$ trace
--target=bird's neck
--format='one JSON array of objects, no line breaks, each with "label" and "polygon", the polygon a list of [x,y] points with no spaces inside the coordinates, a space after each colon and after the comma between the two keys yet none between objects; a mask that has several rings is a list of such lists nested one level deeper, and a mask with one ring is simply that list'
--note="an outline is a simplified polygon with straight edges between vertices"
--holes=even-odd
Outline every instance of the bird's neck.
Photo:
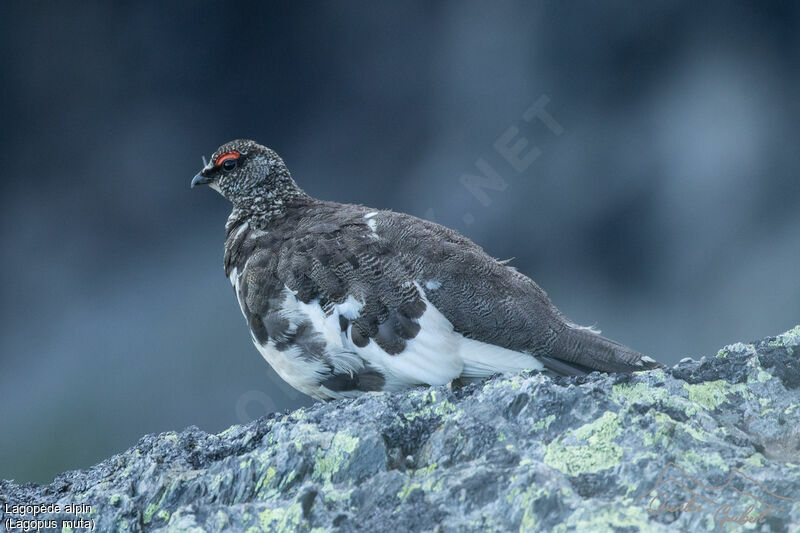
[{"label": "bird's neck", "polygon": [[235,204],[227,224],[228,229],[245,221],[249,222],[251,228],[262,229],[266,230],[271,223],[286,216],[291,209],[307,205],[314,200],[297,186],[289,176],[271,183],[267,186],[255,190],[252,195],[239,199]]}]

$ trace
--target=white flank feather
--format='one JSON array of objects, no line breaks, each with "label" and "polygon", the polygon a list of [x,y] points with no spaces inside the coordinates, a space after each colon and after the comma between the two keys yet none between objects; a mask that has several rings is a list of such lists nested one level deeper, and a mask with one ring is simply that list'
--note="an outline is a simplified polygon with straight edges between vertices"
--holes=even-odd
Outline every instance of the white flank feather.
[{"label": "white flank feather", "polygon": [[[529,369],[540,369],[544,366],[532,356],[467,338],[454,331],[452,324],[426,297],[424,291],[416,285],[427,307],[418,321],[420,329],[415,338],[406,341],[404,350],[398,354],[388,354],[372,339],[365,347],[357,347],[346,332],[342,332],[339,322],[340,315],[351,320],[356,318],[363,304],[350,295],[345,302],[335,305],[332,313],[327,316],[317,300],[306,303],[299,301],[294,292],[286,288],[280,314],[289,321],[289,332],[294,333],[300,323],[310,322],[314,330],[323,337],[325,354],[337,373],[351,373],[361,371],[365,362],[385,375],[384,390],[398,390],[415,385],[443,385],[459,377],[485,377],[497,373],[509,373]],[[265,359],[284,380],[299,390],[316,398],[325,398],[350,396],[356,393],[331,391],[319,385],[319,379],[329,370],[323,362],[301,357],[301,348],[294,346],[282,351],[276,350],[273,338],[261,346],[253,336],[254,344]],[[238,278],[232,271],[232,281],[238,290]]]}]

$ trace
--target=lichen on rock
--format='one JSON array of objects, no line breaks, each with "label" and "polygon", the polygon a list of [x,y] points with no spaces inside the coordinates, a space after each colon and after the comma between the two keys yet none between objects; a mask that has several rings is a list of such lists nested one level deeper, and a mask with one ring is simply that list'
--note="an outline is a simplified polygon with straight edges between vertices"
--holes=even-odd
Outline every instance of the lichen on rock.
[{"label": "lichen on rock", "polygon": [[[20,485],[0,480],[0,504],[86,503],[91,505],[97,531],[451,531],[616,530],[621,531],[732,530],[749,521],[748,528],[781,532],[800,526],[800,325],[787,333],[750,344],[736,343],[707,358],[684,361],[670,369],[627,375],[592,374],[578,378],[554,378],[534,371],[464,386],[425,388],[402,393],[370,393],[356,399],[317,404],[288,414],[277,414],[212,435],[191,427],[183,432],[144,436],[134,447],[87,470],[62,473],[49,486]],[[13,518],[0,507],[0,521]]]}]

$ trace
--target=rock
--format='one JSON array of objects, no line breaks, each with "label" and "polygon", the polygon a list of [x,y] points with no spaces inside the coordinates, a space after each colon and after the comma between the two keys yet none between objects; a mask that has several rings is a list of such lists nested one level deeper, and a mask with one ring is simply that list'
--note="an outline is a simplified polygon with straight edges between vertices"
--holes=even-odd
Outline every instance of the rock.
[{"label": "rock", "polygon": [[[213,435],[191,428],[182,432],[145,436],[136,446],[87,470],[63,473],[47,487],[0,482],[0,520],[21,518],[6,510],[15,505],[59,504],[61,512],[36,514],[36,520],[55,520],[60,532],[63,519],[93,519],[96,531],[455,531],[614,530],[619,531],[732,530],[749,521],[760,531],[785,531],[800,526],[800,325],[785,334],[752,344],[732,344],[710,358],[683,361],[673,368],[630,375],[593,374],[579,378],[554,378],[532,372],[464,386],[427,388],[397,394],[372,393],[353,400],[322,403],[287,414],[275,415]],[[88,504],[92,509],[72,514],[63,510],[67,504]]]}]

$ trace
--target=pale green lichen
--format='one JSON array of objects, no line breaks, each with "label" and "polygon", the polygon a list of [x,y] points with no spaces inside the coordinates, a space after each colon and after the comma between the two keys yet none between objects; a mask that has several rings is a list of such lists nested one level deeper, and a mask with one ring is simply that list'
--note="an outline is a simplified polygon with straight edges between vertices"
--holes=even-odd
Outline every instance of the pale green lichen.
[{"label": "pale green lichen", "polygon": [[569,516],[566,522],[558,525],[551,530],[556,533],[562,533],[570,531],[602,531],[633,530],[641,532],[649,532],[658,531],[657,527],[649,522],[649,517],[644,508],[626,500],[598,509],[580,508]]},{"label": "pale green lichen", "polygon": [[268,508],[260,512],[258,516],[259,520],[258,525],[262,531],[296,531],[301,522],[302,510],[300,504],[296,502],[291,505],[287,508]]},{"label": "pale green lichen", "polygon": [[268,466],[265,471],[264,474],[259,477],[254,490],[256,493],[260,493],[266,489],[272,488],[274,481],[276,477],[277,473],[276,469],[272,466]]},{"label": "pale green lichen", "polygon": [[697,384],[684,383],[683,388],[687,391],[689,399],[696,404],[700,405],[705,409],[711,411],[715,409],[727,400],[727,395],[730,389],[729,385],[724,379]]},{"label": "pale green lichen", "polygon": [[692,421],[688,421],[683,424],[680,427],[684,430],[696,440],[703,442],[707,442],[707,436],[699,430],[694,427]]},{"label": "pale green lichen", "polygon": [[325,502],[332,503],[346,502],[350,499],[353,489],[349,489],[345,491],[337,490],[328,490],[323,486],[323,498]]},{"label": "pale green lichen", "polygon": [[[160,492],[160,496],[157,502],[151,501],[146,508],[143,514],[143,522],[148,525],[151,522],[152,518],[156,511],[162,508],[165,499],[170,490],[171,487],[164,486]],[[173,485],[179,482],[179,480],[173,481]]]},{"label": "pale green lichen", "polygon": [[412,421],[420,417],[425,418],[433,416],[444,417],[458,410],[455,405],[445,399],[437,401],[436,391],[432,390],[424,393],[412,395],[412,398],[417,398],[425,403],[424,407],[416,411],[404,413],[403,416],[407,421]]},{"label": "pale green lichen", "polygon": [[651,447],[655,446],[665,448],[669,447],[672,441],[678,423],[668,415],[663,412],[651,412],[654,422],[651,426],[654,430],[647,432],[642,432],[642,438],[643,442],[647,447]]},{"label": "pale green lichen", "polygon": [[345,432],[338,432],[333,437],[327,449],[315,457],[316,463],[313,475],[315,478],[324,480],[329,482],[334,474],[340,470],[346,460],[357,448],[359,441],[358,437],[354,437]]},{"label": "pale green lichen", "polygon": [[428,492],[436,492],[441,491],[444,485],[444,479],[442,476],[430,475],[422,482],[421,487],[423,491]]},{"label": "pale green lichen", "polygon": [[538,531],[540,528],[540,520],[534,510],[534,502],[543,496],[547,496],[548,494],[546,490],[539,488],[539,489],[527,491],[521,494],[521,506],[524,510],[520,526],[520,532]]},{"label": "pale green lichen", "polygon": [[612,395],[616,401],[624,400],[630,403],[643,403],[650,404],[667,399],[668,395],[668,390],[664,387],[653,387],[645,383],[636,383],[635,385],[621,384],[614,385],[612,388]]},{"label": "pale green lichen", "polygon": [[[531,531],[539,531],[541,528],[541,522],[539,517],[534,510],[537,500],[548,497],[552,494],[546,488],[532,485],[523,490],[516,488],[511,490],[505,500],[516,508],[524,510],[519,528],[520,533]],[[557,495],[560,501],[568,501],[572,496],[572,491],[566,487],[559,487],[553,495]]]},{"label": "pale green lichen", "polygon": [[222,474],[216,474],[210,485],[210,491],[213,492],[217,492],[221,486],[223,481]]},{"label": "pale green lichen", "polygon": [[756,351],[755,345],[751,343],[747,344],[740,342],[736,342],[725,347],[725,351],[729,353],[740,354],[754,354]]},{"label": "pale green lichen", "polygon": [[689,417],[695,416],[702,408],[688,398],[679,395],[671,394],[665,402],[665,406],[682,411]]},{"label": "pale green lichen", "polygon": [[232,425],[220,433],[217,434],[217,436],[222,437],[224,437],[228,435],[239,428],[239,426],[233,425]]},{"label": "pale green lichen", "polygon": [[621,434],[621,425],[616,413],[606,411],[601,417],[572,431],[568,432],[575,440],[584,442],[587,444],[570,445],[564,444],[565,437],[559,437],[546,446],[544,460],[546,464],[568,475],[573,476],[585,473],[595,473],[618,465],[622,458],[623,452],[621,447],[614,442],[615,438]]},{"label": "pale green lichen", "polygon": [[[230,529],[230,519],[228,515],[220,509],[214,514],[213,521],[213,531],[226,531]],[[169,512],[165,512],[167,513],[167,521],[169,517]]]},{"label": "pale green lichen", "polygon": [[316,426],[304,422],[296,424],[292,431],[292,437],[296,450],[300,453],[303,449],[304,445],[308,445],[323,444],[327,438],[327,434],[321,434]]},{"label": "pale green lichen", "polygon": [[[550,496],[552,493],[545,488],[532,485],[523,490],[517,489],[512,490],[506,500],[516,507],[524,510],[519,529],[520,533],[540,530],[541,526],[540,519],[534,510],[536,501]],[[554,494],[562,501],[568,501],[573,495],[572,491],[566,487],[559,487]]]},{"label": "pale green lichen", "polygon": [[693,418],[683,423],[678,422],[668,415],[661,412],[656,411],[651,414],[655,422],[651,425],[652,430],[642,433],[642,440],[645,445],[649,447],[656,446],[663,448],[668,448],[672,445],[674,436],[677,430],[682,430],[696,440],[703,442],[708,442],[708,435],[698,421]]},{"label": "pale green lichen", "polygon": [[727,473],[729,467],[718,451],[701,450],[699,453],[691,449],[682,452],[676,459],[675,463],[686,472],[690,474],[707,473],[714,469],[720,470]]},{"label": "pale green lichen", "polygon": [[551,414],[541,420],[538,420],[533,424],[532,429],[536,431],[549,428],[549,427],[555,419],[555,415]]},{"label": "pale green lichen", "polygon": [[793,346],[800,344],[800,325],[797,325],[792,329],[784,333],[777,336],[775,340],[769,342],[769,346],[777,346],[786,347],[786,348],[790,355],[793,355]]},{"label": "pale green lichen", "polygon": [[292,470],[287,474],[285,475],[278,485],[278,489],[282,489],[291,484],[296,478],[298,474],[296,470]]},{"label": "pale green lichen", "polygon": [[442,477],[436,475],[437,463],[434,463],[423,468],[409,471],[410,479],[397,494],[400,504],[404,503],[413,490],[420,489],[425,492],[436,492],[442,489],[444,481]]},{"label": "pale green lichen", "polygon": [[151,521],[153,516],[158,509],[158,506],[154,503],[150,503],[145,510],[143,514],[143,522],[148,525]]},{"label": "pale green lichen", "polygon": [[404,503],[409,496],[414,490],[418,489],[422,490],[422,486],[419,482],[415,482],[404,485],[402,489],[396,494],[401,504]]},{"label": "pale green lichen", "polygon": [[759,468],[764,466],[765,462],[765,457],[760,453],[757,452],[752,455],[746,458],[743,462],[747,465],[753,466]]},{"label": "pale green lichen", "polygon": [[141,456],[141,451],[137,448],[133,452],[133,457],[127,460],[127,464],[121,474],[124,477],[130,477],[134,467],[138,464],[138,460]]},{"label": "pale green lichen", "polygon": [[759,369],[756,377],[757,381],[763,383],[773,378],[773,377],[770,373],[763,370],[764,369]]},{"label": "pale green lichen", "polygon": [[741,395],[744,400],[755,400],[755,395],[751,389],[746,383],[737,383],[730,385],[729,394],[737,394]]},{"label": "pale green lichen", "polygon": [[438,463],[433,463],[425,467],[413,470],[413,476],[426,476],[434,472],[438,467]]},{"label": "pale green lichen", "polygon": [[116,506],[120,503],[121,499],[121,497],[119,494],[115,494],[111,496],[109,500],[109,504],[112,506]]}]

